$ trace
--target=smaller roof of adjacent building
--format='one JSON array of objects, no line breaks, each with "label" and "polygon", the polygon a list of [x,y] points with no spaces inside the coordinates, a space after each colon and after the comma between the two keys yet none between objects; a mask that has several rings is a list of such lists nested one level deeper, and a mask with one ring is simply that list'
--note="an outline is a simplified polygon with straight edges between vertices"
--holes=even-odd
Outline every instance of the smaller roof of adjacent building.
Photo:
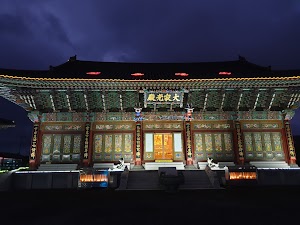
[{"label": "smaller roof of adjacent building", "polygon": [[13,121],[1,118],[0,119],[0,130],[2,128],[15,127],[15,122]]},{"label": "smaller roof of adjacent building", "polygon": [[76,56],[72,56],[67,62],[57,66],[50,66],[49,70],[24,70],[0,69],[0,75],[6,75],[23,77],[42,78],[70,78],[93,79],[115,79],[134,80],[138,79],[142,80],[175,79],[212,79],[228,77],[229,78],[243,78],[266,77],[299,76],[300,70],[272,70],[271,67],[263,67],[247,61],[245,58],[240,56],[238,60],[233,61],[215,62],[176,63],[135,63],[113,62],[105,62],[85,61],[77,60]]}]

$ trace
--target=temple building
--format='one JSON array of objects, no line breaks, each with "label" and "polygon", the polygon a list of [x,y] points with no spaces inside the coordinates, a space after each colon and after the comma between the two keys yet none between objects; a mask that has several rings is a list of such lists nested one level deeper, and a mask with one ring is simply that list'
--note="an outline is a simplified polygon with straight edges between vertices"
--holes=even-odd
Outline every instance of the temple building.
[{"label": "temple building", "polygon": [[217,162],[229,162],[239,165],[247,164],[260,165],[259,163],[278,162],[291,166],[296,166],[296,155],[291,131],[290,122],[299,103],[300,95],[300,71],[278,71],[251,63],[241,56],[237,61],[190,63],[121,63],[81,61],[74,56],[64,63],[44,71],[26,70],[0,69],[0,96],[26,109],[29,117],[34,123],[30,156],[30,168],[37,168],[42,164],[76,164],[80,167],[91,167],[97,164],[116,163],[122,158],[133,167],[152,165],[156,163],[173,163],[198,167],[199,163],[206,162],[208,157]]}]

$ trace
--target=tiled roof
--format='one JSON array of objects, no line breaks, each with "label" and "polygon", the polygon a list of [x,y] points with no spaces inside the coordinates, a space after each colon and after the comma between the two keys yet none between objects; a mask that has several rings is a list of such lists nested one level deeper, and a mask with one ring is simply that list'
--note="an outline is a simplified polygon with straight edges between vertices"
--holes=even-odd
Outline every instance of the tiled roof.
[{"label": "tiled roof", "polygon": [[[104,62],[82,61],[75,58],[71,57],[69,61],[58,66],[52,67],[48,70],[41,71],[35,70],[22,70],[0,69],[0,74],[7,75],[25,77],[50,78],[61,78],[110,79],[141,80],[176,79],[204,79],[227,78],[268,77],[293,76],[300,76],[300,70],[273,71],[268,67],[263,67],[249,62],[243,58],[235,61],[217,62],[185,63],[134,63],[112,62]],[[100,72],[100,75],[88,75],[87,72]],[[175,73],[185,73],[189,76],[176,76]],[[229,75],[220,75],[219,72],[227,72],[232,73]],[[133,73],[140,73],[144,76],[132,76]]]},{"label": "tiled roof", "polygon": [[9,120],[1,118],[0,119],[0,128],[3,127],[15,127],[15,125],[14,121]]}]

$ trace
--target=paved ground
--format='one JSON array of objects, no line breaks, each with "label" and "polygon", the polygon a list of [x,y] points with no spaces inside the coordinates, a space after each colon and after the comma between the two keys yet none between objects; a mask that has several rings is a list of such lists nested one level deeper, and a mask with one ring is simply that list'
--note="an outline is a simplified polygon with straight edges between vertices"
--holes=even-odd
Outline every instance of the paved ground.
[{"label": "paved ground", "polygon": [[300,224],[299,216],[300,188],[244,188],[241,189],[182,191],[175,193],[168,193],[161,191],[105,191],[101,190],[65,191],[41,191],[11,192],[1,193],[1,215],[0,224],[40,225],[95,224],[103,225],[110,224],[143,224],[147,225],[174,224],[206,224],[210,225],[215,224],[221,225],[228,224],[251,224],[256,225],[261,224],[265,225],[294,224]]}]

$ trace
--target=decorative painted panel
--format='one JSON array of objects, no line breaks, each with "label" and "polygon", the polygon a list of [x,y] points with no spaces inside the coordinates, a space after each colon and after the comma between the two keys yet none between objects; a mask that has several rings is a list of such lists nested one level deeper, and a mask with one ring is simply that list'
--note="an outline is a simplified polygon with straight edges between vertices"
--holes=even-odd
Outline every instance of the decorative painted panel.
[{"label": "decorative painted panel", "polygon": [[279,124],[261,124],[261,128],[265,128],[270,129],[279,128]]},{"label": "decorative painted panel", "polygon": [[275,150],[276,152],[280,152],[283,151],[282,147],[282,143],[281,139],[282,141],[281,133],[279,132],[272,132],[272,134]]},{"label": "decorative painted panel", "polygon": [[107,125],[103,124],[99,125],[97,123],[96,128],[96,130],[112,130],[113,129],[113,125],[105,124]]},{"label": "decorative painted panel", "polygon": [[252,161],[259,160],[284,160],[284,156],[281,139],[281,133],[279,132],[244,132],[245,148],[246,153],[246,157],[247,159]]},{"label": "decorative painted panel", "polygon": [[210,133],[204,132],[200,133],[196,132],[198,133],[194,133],[195,158],[199,161],[207,160],[207,157],[211,157],[215,160],[224,160],[233,160],[234,156],[233,151],[233,144],[232,133],[225,132],[219,133]]},{"label": "decorative painted panel", "polygon": [[244,123],[243,126],[244,129],[273,129],[280,128],[278,123]]},{"label": "decorative painted panel", "polygon": [[133,125],[131,124],[118,124],[114,126],[114,129],[121,130],[121,129],[128,130],[132,129],[133,127]]},{"label": "decorative painted panel", "polygon": [[77,131],[85,129],[84,128],[84,126],[80,125],[66,125],[62,128],[65,130],[72,130]]},{"label": "decorative painted panel", "polygon": [[271,138],[271,137],[270,133],[263,133],[264,146],[264,150],[267,151],[272,151]]},{"label": "decorative painted panel", "polygon": [[132,147],[133,139],[133,135],[131,134],[124,134],[124,140],[125,144],[123,145],[125,145],[124,149],[125,153],[132,153]]},{"label": "decorative painted panel", "polygon": [[244,139],[245,143],[244,141],[245,147],[247,152],[252,152],[253,150],[252,134],[247,132],[247,134],[245,131],[244,135]]},{"label": "decorative painted panel", "polygon": [[94,152],[97,153],[101,153],[102,151],[102,145],[103,135],[99,134],[96,134],[94,137]]},{"label": "decorative painted panel", "polygon": [[193,127],[195,129],[230,129],[231,127],[231,125],[230,124],[218,123],[195,123]]},{"label": "decorative painted panel", "polygon": [[228,152],[232,152],[233,150],[233,146],[232,133],[223,133],[224,137],[224,143],[225,151]]},{"label": "decorative painted panel", "polygon": [[53,154],[60,154],[61,150],[61,143],[62,135],[54,135],[53,142]]},{"label": "decorative painted panel", "polygon": [[80,153],[81,143],[82,139],[82,135],[74,135],[73,146],[73,153]]},{"label": "decorative painted panel", "polygon": [[254,137],[255,149],[257,151],[262,151],[262,142],[261,133],[254,133]]},{"label": "decorative painted panel", "polygon": [[50,152],[52,148],[52,135],[45,135],[47,134],[43,135],[42,142],[42,154],[50,154]]},{"label": "decorative painted panel", "polygon": [[105,153],[111,153],[112,151],[112,143],[113,145],[112,140],[112,135],[110,134],[106,134],[105,137]]},{"label": "decorative painted panel", "polygon": [[132,123],[128,124],[96,124],[95,127],[96,130],[133,130],[134,128],[134,127]]},{"label": "decorative painted panel", "polygon": [[202,134],[200,133],[195,133],[194,138],[195,148],[195,152],[201,152],[205,149],[203,147],[204,145],[202,139]]},{"label": "decorative painted panel", "polygon": [[63,152],[66,153],[70,153],[71,143],[71,135],[64,135],[63,140],[64,145],[63,148]]},{"label": "decorative painted panel", "polygon": [[133,149],[133,134],[131,133],[118,133],[116,134],[94,134],[93,146],[93,150],[94,154],[93,155],[94,161],[109,161],[113,160],[116,161],[123,157],[124,159],[128,161],[132,159]]},{"label": "decorative painted panel", "polygon": [[144,123],[144,129],[150,129],[148,130],[155,129],[171,129],[173,130],[182,129],[182,124],[180,123],[156,123],[150,124],[146,123],[145,125]]},{"label": "decorative painted panel", "polygon": [[215,150],[218,152],[222,151],[222,141],[221,134],[219,133],[214,133]]},{"label": "decorative painted panel", "polygon": [[282,120],[282,113],[277,111],[252,111],[254,112],[248,111],[239,111],[238,114],[238,119],[241,120],[277,120]]},{"label": "decorative painted panel", "polygon": [[55,134],[44,134],[42,138],[42,153],[41,158],[42,162],[52,161],[55,162],[60,162],[61,160],[66,161],[79,161],[80,159],[80,152],[81,140],[82,136],[80,135],[66,134],[59,135]]},{"label": "decorative painted panel", "polygon": [[46,127],[45,125],[45,130],[50,131],[58,131],[63,130],[63,126],[61,125],[47,125]]},{"label": "decorative painted panel", "polygon": [[207,133],[204,134],[204,138],[205,142],[204,143],[206,147],[206,151],[208,152],[210,152],[214,149],[211,148],[213,147],[212,144],[212,135],[213,134]]},{"label": "decorative painted panel", "polygon": [[122,151],[122,134],[115,134],[114,136],[115,146],[114,148],[116,154],[117,153],[118,153]]}]

